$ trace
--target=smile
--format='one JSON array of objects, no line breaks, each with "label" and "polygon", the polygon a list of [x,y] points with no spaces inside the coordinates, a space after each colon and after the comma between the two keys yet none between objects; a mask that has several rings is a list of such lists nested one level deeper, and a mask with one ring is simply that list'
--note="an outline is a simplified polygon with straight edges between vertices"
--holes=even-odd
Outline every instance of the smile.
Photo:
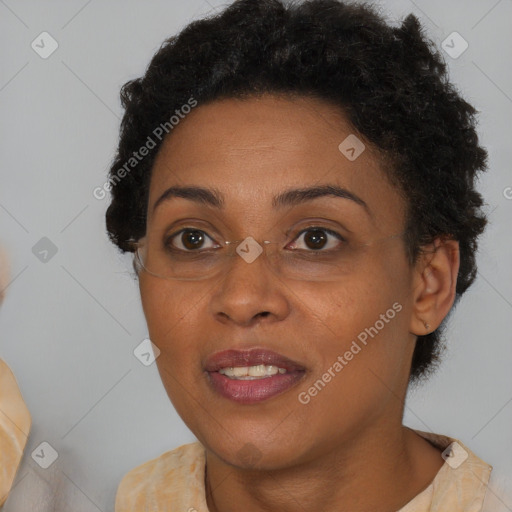
[{"label": "smile", "polygon": [[208,358],[205,367],[208,378],[208,382],[213,391],[223,397],[241,404],[252,404],[264,401],[283,393],[292,387],[303,378],[306,369],[297,363],[277,353],[263,349],[253,349],[251,350],[229,350],[217,353]]}]

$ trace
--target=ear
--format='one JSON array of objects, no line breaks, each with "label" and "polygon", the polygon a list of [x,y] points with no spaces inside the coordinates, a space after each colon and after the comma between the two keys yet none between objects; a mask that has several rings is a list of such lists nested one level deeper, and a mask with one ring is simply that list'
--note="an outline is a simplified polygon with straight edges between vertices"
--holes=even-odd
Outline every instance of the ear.
[{"label": "ear", "polygon": [[411,317],[410,332],[416,335],[426,335],[437,329],[452,307],[455,298],[457,278],[460,261],[459,243],[455,240],[441,237],[435,239],[431,245],[423,248],[423,252],[416,265],[413,281],[413,299],[412,303],[413,313]]}]

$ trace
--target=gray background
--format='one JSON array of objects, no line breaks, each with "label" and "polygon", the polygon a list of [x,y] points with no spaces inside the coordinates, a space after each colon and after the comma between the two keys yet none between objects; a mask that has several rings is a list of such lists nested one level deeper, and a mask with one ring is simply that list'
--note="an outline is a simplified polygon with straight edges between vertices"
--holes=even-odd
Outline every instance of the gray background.
[{"label": "gray background", "polygon": [[[134,357],[133,350],[147,335],[137,287],[131,275],[129,260],[118,254],[105,235],[104,214],[108,201],[93,198],[93,188],[103,185],[116,146],[121,112],[118,90],[125,81],[140,76],[162,41],[201,15],[219,10],[223,3],[212,0],[120,1],[79,0],[47,2],[0,0],[0,143],[1,147],[0,240],[11,260],[11,281],[0,314],[0,355],[12,368],[34,419],[25,457],[5,511],[45,510],[112,511],[116,486],[128,469],[194,438],[175,413],[162,386],[155,365],[146,367]],[[409,393],[405,421],[409,426],[457,437],[501,473],[512,476],[512,300],[511,239],[512,189],[510,126],[512,110],[512,0],[465,2],[391,0],[379,3],[392,21],[414,12],[438,47],[451,32],[458,31],[470,45],[457,60],[446,55],[451,77],[465,97],[480,111],[481,142],[490,150],[490,171],[482,177],[480,187],[486,199],[490,224],[481,242],[478,278],[452,318],[448,332],[450,345],[441,369],[429,383]],[[29,455],[45,440],[60,454],[55,463],[44,471]],[[45,30],[60,44],[56,52],[44,60],[31,47],[31,42]],[[49,237],[58,252],[44,263],[31,250],[42,237]],[[60,500],[28,506],[29,496],[41,496],[52,488],[61,492]]]}]

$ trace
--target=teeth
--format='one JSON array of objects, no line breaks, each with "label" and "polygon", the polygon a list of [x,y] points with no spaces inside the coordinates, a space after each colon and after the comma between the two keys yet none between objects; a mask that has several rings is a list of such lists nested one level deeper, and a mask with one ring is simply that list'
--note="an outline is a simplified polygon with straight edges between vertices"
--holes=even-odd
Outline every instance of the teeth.
[{"label": "teeth", "polygon": [[264,364],[246,367],[231,367],[223,368],[218,372],[230,378],[242,380],[252,380],[262,378],[267,378],[277,374],[282,374],[286,373],[286,369],[271,365],[265,365]]}]

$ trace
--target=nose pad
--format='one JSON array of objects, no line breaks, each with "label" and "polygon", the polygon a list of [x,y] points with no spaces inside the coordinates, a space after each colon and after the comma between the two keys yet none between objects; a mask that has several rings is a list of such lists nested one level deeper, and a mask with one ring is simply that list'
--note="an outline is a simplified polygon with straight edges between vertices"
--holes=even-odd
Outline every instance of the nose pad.
[{"label": "nose pad", "polygon": [[241,241],[229,242],[229,243],[234,245],[232,253],[232,257],[240,257],[246,263],[250,265],[259,263],[264,265],[263,268],[275,275],[279,275],[278,268],[277,255],[279,243],[266,240],[259,242],[250,236]]},{"label": "nose pad", "polygon": [[228,277],[227,274],[236,274],[240,277],[248,273],[254,272],[254,268],[258,268],[258,271],[261,272],[261,264],[265,256],[263,247],[255,240],[251,237],[247,237],[245,240],[233,242],[229,242],[231,245],[224,270],[225,277]]},{"label": "nose pad", "polygon": [[235,251],[247,264],[253,263],[256,259],[262,255],[266,248],[256,241],[253,237],[249,236],[242,241],[236,245]]}]

